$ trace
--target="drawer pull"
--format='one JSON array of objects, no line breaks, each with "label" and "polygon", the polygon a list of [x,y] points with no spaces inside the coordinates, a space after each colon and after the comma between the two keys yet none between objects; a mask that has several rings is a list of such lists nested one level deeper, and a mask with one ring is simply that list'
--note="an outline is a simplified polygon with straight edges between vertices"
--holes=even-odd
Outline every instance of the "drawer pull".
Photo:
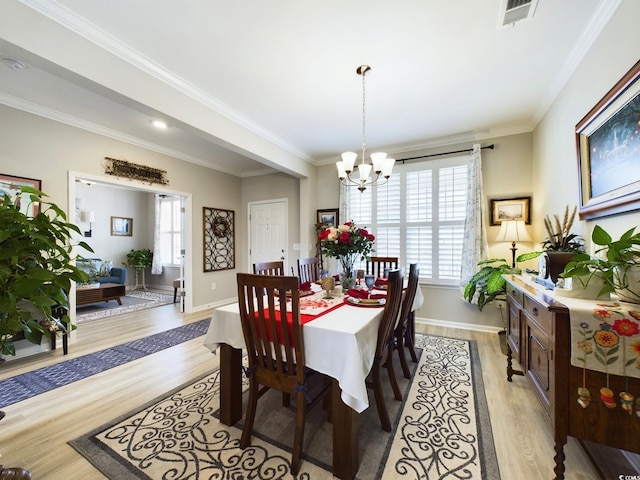
[{"label": "drawer pull", "polygon": [[537,307],[533,307],[532,309],[532,313],[534,316],[538,316],[538,309]]}]

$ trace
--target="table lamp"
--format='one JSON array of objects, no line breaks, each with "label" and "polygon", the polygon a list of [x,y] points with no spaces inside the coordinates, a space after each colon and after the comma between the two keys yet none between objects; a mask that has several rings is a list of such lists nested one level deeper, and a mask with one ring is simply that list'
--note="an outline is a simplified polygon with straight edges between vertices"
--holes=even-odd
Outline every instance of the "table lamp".
[{"label": "table lamp", "polygon": [[496,241],[503,242],[512,242],[511,252],[512,250],[512,268],[515,268],[516,264],[516,242],[531,242],[533,241],[526,230],[525,222],[521,220],[506,220],[501,223],[500,230],[496,238]]}]

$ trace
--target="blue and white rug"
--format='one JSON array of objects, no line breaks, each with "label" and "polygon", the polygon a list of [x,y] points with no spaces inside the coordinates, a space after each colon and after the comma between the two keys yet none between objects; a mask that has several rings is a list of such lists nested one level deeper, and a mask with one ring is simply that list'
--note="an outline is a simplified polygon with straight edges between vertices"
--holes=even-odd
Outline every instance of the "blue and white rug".
[{"label": "blue and white rug", "polygon": [[[245,450],[239,449],[242,421],[232,428],[220,423],[217,416],[219,405],[219,371],[215,371],[170,393],[71,442],[72,446],[108,478],[121,480],[146,479],[291,479],[290,464],[295,410],[283,407],[281,394],[270,390],[259,401],[251,445]],[[393,424],[392,433],[382,431],[374,403],[359,416],[360,467],[356,479],[475,479],[496,480],[500,478],[482,378],[482,371],[475,342],[425,335],[416,335],[417,344],[423,351],[411,379],[399,378],[404,401],[394,401],[389,387],[387,405]],[[332,480],[332,429],[323,410],[318,407],[307,418],[301,468],[297,480]]]},{"label": "blue and white rug", "polygon": [[205,335],[210,323],[210,318],[199,321],[93,353],[65,361],[36,370],[5,379],[0,381],[0,408],[19,402],[53,389],[63,386],[148,355],[196,338]]}]

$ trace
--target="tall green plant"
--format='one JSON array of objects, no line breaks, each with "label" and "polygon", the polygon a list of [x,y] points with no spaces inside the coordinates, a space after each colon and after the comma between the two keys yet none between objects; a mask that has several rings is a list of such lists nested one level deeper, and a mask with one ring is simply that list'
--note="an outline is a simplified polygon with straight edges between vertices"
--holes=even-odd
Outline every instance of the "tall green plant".
[{"label": "tall green plant", "polygon": [[153,256],[153,252],[149,249],[137,249],[139,250],[132,249],[126,256],[127,260],[124,264],[125,266],[135,268],[137,270],[152,266]]},{"label": "tall green plant", "polygon": [[[55,204],[46,200],[49,196],[34,188],[23,186],[15,197],[4,194],[0,203],[0,354],[15,355],[13,339],[18,332],[23,332],[25,339],[39,345],[43,335],[49,339],[52,330],[66,331],[71,326],[67,312],[69,307],[68,296],[72,281],[87,282],[87,275],[72,264],[72,232],[81,233],[77,226],[67,222],[66,214]],[[39,212],[34,217],[27,214],[33,204],[39,204]],[[52,314],[61,306],[65,313],[59,318]],[[93,253],[90,246],[84,242],[77,245]]]},{"label": "tall green plant", "polygon": [[[513,268],[507,263],[505,259],[489,259],[477,263],[480,269],[468,282],[463,293],[463,298],[470,303],[476,303],[480,312],[488,304],[497,300],[506,300],[506,281],[503,276],[504,274],[521,273],[519,268]],[[522,262],[537,258],[542,252],[528,252],[517,257],[516,262]]]}]

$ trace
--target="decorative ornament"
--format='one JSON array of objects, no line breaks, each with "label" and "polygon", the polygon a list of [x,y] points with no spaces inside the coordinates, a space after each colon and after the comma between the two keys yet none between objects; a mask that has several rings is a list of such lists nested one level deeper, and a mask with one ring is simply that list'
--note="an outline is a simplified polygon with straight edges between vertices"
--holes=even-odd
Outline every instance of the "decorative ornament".
[{"label": "decorative ornament", "polygon": [[104,157],[106,161],[105,168],[105,173],[114,176],[140,181],[151,184],[169,185],[169,181],[166,177],[167,172],[164,170],[146,166],[134,164],[124,160],[116,159],[109,157]]},{"label": "decorative ornament", "polygon": [[629,415],[632,415],[635,397],[634,396],[627,392],[620,392],[619,397],[620,395],[621,405],[622,409],[628,412]]},{"label": "decorative ornament", "polygon": [[614,399],[614,394],[612,390],[607,387],[604,387],[600,389],[601,399],[607,408],[612,409],[616,407],[617,405]]}]

